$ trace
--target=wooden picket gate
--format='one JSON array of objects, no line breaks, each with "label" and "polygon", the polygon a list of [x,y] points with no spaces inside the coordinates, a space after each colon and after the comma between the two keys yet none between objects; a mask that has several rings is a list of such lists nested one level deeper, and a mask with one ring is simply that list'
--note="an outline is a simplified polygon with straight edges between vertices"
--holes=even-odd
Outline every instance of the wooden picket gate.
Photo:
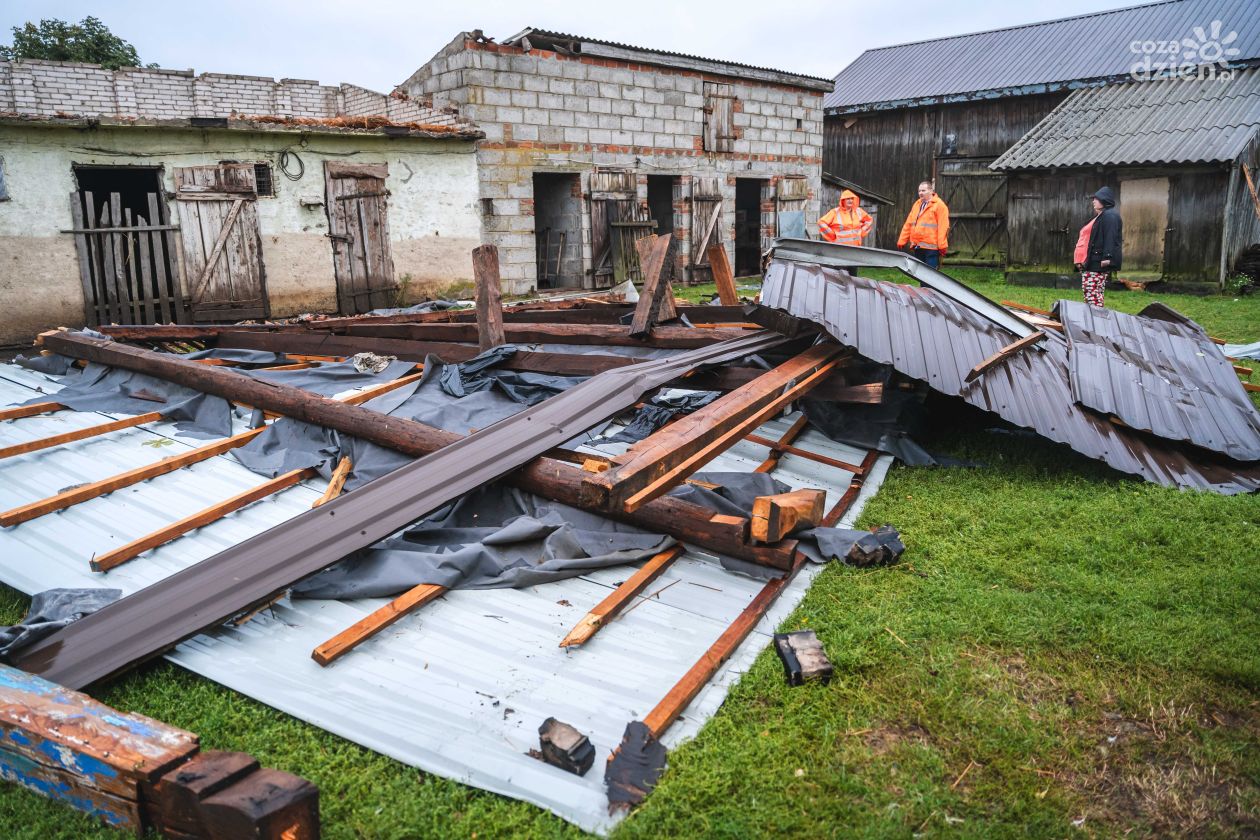
[{"label": "wooden picket gate", "polygon": [[165,208],[157,193],[146,193],[147,216],[122,206],[120,194],[112,191],[98,211],[96,196],[90,190],[70,193],[71,214],[85,305],[85,322],[90,326],[114,323],[150,324],[161,323],[187,323],[189,318],[181,282],[175,241],[177,227],[171,224]]}]

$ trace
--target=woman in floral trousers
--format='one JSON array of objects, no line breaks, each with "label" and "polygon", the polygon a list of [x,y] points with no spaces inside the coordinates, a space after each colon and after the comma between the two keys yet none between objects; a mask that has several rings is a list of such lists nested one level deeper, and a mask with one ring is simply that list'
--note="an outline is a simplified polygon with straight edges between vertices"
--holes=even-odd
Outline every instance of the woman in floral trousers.
[{"label": "woman in floral trousers", "polygon": [[1104,307],[1104,288],[1109,274],[1121,269],[1123,232],[1122,221],[1115,207],[1115,198],[1111,188],[1104,186],[1091,198],[1095,216],[1081,229],[1074,253],[1074,265],[1081,273],[1082,290],[1085,302],[1091,306]]}]

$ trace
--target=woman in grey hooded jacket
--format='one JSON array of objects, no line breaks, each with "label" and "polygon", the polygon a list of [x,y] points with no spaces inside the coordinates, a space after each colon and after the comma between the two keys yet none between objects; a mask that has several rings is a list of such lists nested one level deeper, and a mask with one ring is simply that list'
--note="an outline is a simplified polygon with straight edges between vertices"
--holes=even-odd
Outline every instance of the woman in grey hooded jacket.
[{"label": "woman in grey hooded jacket", "polygon": [[1123,223],[1115,206],[1114,192],[1104,185],[1091,199],[1096,216],[1081,230],[1073,260],[1081,274],[1084,299],[1090,305],[1100,307],[1104,306],[1104,289],[1109,274],[1119,270],[1122,266]]}]

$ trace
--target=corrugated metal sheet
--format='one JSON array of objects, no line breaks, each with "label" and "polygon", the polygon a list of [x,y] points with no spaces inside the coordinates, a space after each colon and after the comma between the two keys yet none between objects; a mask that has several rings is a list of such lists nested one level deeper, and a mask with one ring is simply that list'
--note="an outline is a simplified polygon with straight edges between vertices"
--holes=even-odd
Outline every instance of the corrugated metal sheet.
[{"label": "corrugated metal sheet", "polygon": [[1232,78],[1176,79],[1127,83],[1076,91],[991,165],[993,169],[1006,170],[1102,165],[1227,162],[1236,160],[1260,128],[1260,69],[1237,70]]},{"label": "corrugated metal sheet", "polygon": [[[642,53],[644,61],[651,63],[653,56],[678,58],[712,65],[713,72],[722,73],[725,67],[730,75],[740,76],[739,69],[782,75],[793,78],[802,86],[811,89],[830,89],[832,80],[798,73],[726,60],[639,46],[534,28],[530,27],[504,41],[504,44],[519,45],[520,38],[538,36],[549,40],[572,41],[584,45],[599,45]],[[599,53],[584,48],[583,52]]]},{"label": "corrugated metal sheet", "polygon": [[1073,397],[1078,402],[1104,414],[1117,416],[1125,424],[1169,439],[1186,441],[1241,461],[1260,460],[1260,416],[1229,362],[1202,330],[1186,324],[1135,316],[1074,301],[1060,301],[1055,310],[1064,327],[1069,346],[1069,367]]},{"label": "corrugated metal sheet", "polygon": [[838,269],[813,262],[798,262],[775,256],[767,273],[761,294],[762,303],[823,325],[835,339],[873,360],[893,365],[899,372],[922,381],[943,394],[961,397],[971,404],[1118,469],[1169,486],[1212,490],[1229,494],[1260,489],[1260,465],[1213,460],[1209,453],[1190,453],[1170,443],[1145,436],[1076,405],[1070,384],[1067,340],[1051,331],[1035,350],[1020,352],[968,384],[964,379],[973,367],[1014,341],[1016,337],[937,291],[853,277]]},{"label": "corrugated metal sheet", "polygon": [[[524,754],[537,746],[537,726],[551,714],[588,733],[602,755],[618,744],[627,721],[645,716],[760,590],[762,583],[725,572],[708,556],[692,550],[649,588],[646,597],[579,650],[564,651],[557,643],[579,619],[629,573],[624,568],[529,589],[453,592],[397,624],[326,670],[310,660],[311,649],[383,604],[384,600],[283,602],[243,626],[198,635],[167,655],[169,660],[287,713],[427,772],[537,804],[590,831],[607,832],[620,817],[609,817],[599,768],[580,778],[543,764]],[[305,511],[325,487],[319,480],[284,491],[102,575],[89,571],[90,554],[123,542],[258,482],[257,476],[223,456],[0,532],[0,580],[29,594],[56,586],[114,586],[131,593]],[[69,484],[98,479],[202,442],[176,439],[170,424],[156,425],[0,462],[0,506],[6,509],[53,493]],[[801,573],[752,634],[664,737],[670,748],[695,735],[800,600],[821,567],[809,566]],[[774,476],[795,488],[825,488],[830,506],[847,488],[851,474],[786,454]],[[39,424],[58,424],[46,433],[103,421],[102,415],[61,414],[0,424],[0,445],[39,435]],[[0,364],[0,406],[30,398],[32,386],[55,390],[43,376]],[[743,441],[710,465],[713,470],[751,470],[769,450]],[[847,463],[859,460],[863,453],[807,430],[796,444]],[[881,458],[843,524],[850,524],[882,481],[891,458]],[[758,433],[778,439],[795,417],[767,422]],[[175,442],[157,449],[143,444],[166,440]]]},{"label": "corrugated metal sheet", "polygon": [[[1082,81],[1125,77],[1144,56],[1130,48],[1134,42],[1172,43],[1180,50],[1183,38],[1198,38],[1196,27],[1204,29],[1205,40],[1238,35],[1227,47],[1240,51],[1230,59],[1241,61],[1260,57],[1260,4],[1252,0],[1174,0],[990,31],[868,50],[836,76],[836,90],[823,99],[826,110],[950,100],[992,92],[1040,92]],[[1152,61],[1179,59],[1184,53],[1152,54]],[[1212,22],[1220,21],[1219,36],[1212,36]]]}]

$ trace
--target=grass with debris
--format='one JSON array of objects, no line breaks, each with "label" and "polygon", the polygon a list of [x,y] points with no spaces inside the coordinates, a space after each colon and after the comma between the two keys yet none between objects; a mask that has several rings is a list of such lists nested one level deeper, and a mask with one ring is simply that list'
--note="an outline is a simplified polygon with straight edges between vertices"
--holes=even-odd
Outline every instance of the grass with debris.
[{"label": "grass with debris", "polygon": [[[831,685],[787,688],[774,653],[764,652],[697,738],[676,751],[658,790],[615,833],[616,838],[715,836],[1101,836],[1132,835],[1254,836],[1260,829],[1260,499],[1178,491],[1127,478],[1059,446],[1028,437],[953,428],[925,442],[932,448],[983,464],[969,469],[894,468],[860,524],[895,523],[909,547],[899,566],[862,571],[834,564],[825,570],[783,629],[815,628],[838,669]],[[318,783],[327,837],[578,837],[581,832],[536,808],[415,771],[164,663],[116,679],[99,693],[102,701],[199,732],[207,748],[241,750]],[[1260,295],[1237,300],[1109,292],[1107,304],[1131,312],[1158,298],[1201,322],[1212,334],[1236,341],[1260,338]],[[0,829],[5,837],[121,837],[39,797],[6,786],[0,789]],[[986,295],[1042,307],[1068,292],[1010,287],[979,274],[963,278]],[[0,599],[0,620],[17,620],[27,599],[9,590]]]}]

